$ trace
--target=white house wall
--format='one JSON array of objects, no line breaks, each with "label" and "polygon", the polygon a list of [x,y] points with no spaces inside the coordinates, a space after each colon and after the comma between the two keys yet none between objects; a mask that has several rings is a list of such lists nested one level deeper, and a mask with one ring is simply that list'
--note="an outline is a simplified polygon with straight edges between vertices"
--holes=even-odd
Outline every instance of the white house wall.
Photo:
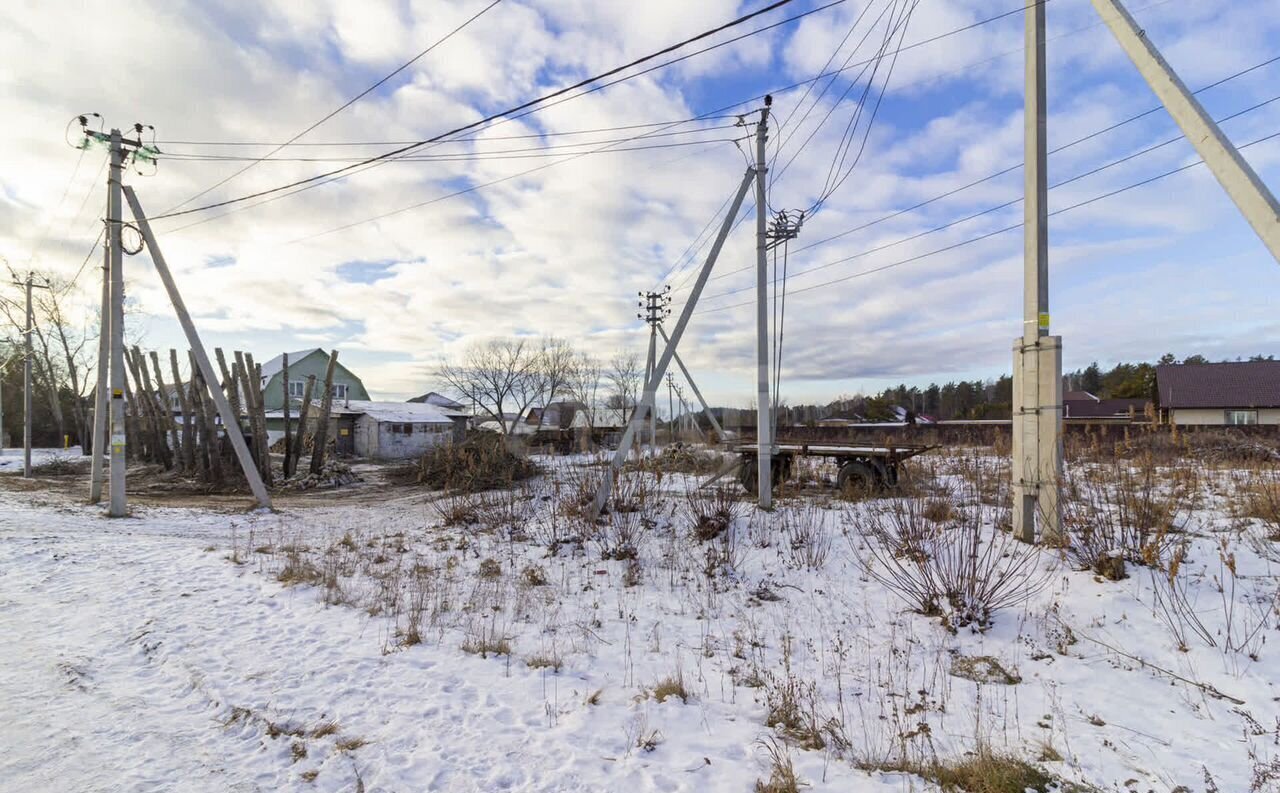
[{"label": "white house wall", "polygon": [[[1172,410],[1172,421],[1179,426],[1221,426],[1225,424],[1225,410],[1221,408],[1208,408],[1194,409],[1183,408]],[[1280,409],[1258,409],[1258,423],[1266,425],[1280,425]]]}]

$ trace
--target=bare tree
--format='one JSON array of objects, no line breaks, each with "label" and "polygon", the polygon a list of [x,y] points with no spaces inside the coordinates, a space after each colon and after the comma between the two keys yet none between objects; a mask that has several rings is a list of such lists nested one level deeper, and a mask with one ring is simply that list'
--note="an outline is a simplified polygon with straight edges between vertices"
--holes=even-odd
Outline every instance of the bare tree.
[{"label": "bare tree", "polygon": [[437,374],[454,393],[472,403],[476,409],[496,422],[504,435],[509,435],[528,409],[547,393],[547,378],[542,370],[541,351],[531,348],[525,340],[511,339],[495,339],[471,345],[458,362],[442,361]]},{"label": "bare tree", "polygon": [[588,430],[594,432],[597,412],[599,405],[599,394],[603,372],[599,361],[586,353],[582,353],[573,357],[569,370],[564,391],[567,396],[579,404],[585,412]]},{"label": "bare tree", "polygon": [[559,397],[567,396],[569,383],[573,375],[573,370],[576,363],[576,354],[572,346],[567,340],[556,337],[545,337],[541,343],[536,368],[536,376],[543,391],[542,400],[544,407],[549,405]]},{"label": "bare tree", "polygon": [[609,407],[618,410],[621,416],[628,418],[637,405],[639,396],[643,386],[643,369],[638,355],[631,351],[619,351],[612,356],[609,368],[604,375],[611,389],[611,393],[608,403]]}]

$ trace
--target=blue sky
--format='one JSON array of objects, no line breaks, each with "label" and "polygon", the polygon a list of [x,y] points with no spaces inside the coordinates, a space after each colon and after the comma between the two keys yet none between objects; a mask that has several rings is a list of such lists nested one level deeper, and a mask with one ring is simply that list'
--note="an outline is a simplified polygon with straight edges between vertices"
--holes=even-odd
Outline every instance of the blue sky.
[{"label": "blue sky", "polygon": [[[492,158],[394,164],[193,227],[188,217],[157,222],[157,231],[209,345],[247,349],[263,360],[286,349],[334,345],[375,394],[399,398],[439,387],[430,373],[441,360],[488,336],[547,333],[562,336],[602,358],[647,344],[632,295],[656,286],[741,180],[744,156],[730,143],[591,155],[322,237],[320,232],[521,172],[552,160],[491,159],[504,149],[615,139],[647,130],[562,137],[553,133],[686,119],[810,77],[823,66],[862,8],[872,7],[851,42],[894,0],[852,0],[792,24],[486,131],[481,140],[429,150]],[[10,10],[0,40],[15,67],[1,77],[10,126],[1,164],[0,256],[70,278],[91,244],[101,206],[97,152],[78,159],[59,137],[71,114],[95,109],[114,124],[153,123],[167,152],[265,154],[269,149],[182,144],[178,141],[283,141],[308,126],[480,9],[481,3],[329,2],[304,4],[143,3],[115,38],[97,34],[113,21],[109,3],[88,2],[74,14],[43,6]],[[952,245],[1020,221],[1019,204],[913,240],[903,239],[1020,197],[1020,170],[790,257],[783,393],[793,403],[894,384],[992,377],[1009,369],[1009,343],[1020,328],[1021,236],[1017,230],[870,275],[854,274]],[[1051,308],[1068,367],[1200,352],[1217,358],[1273,352],[1280,270],[1203,167],[1053,218],[1051,222]],[[303,139],[306,143],[420,139],[638,57],[764,4],[505,0],[452,40]],[[792,250],[877,219],[1021,161],[1022,18],[1018,14],[911,49],[901,54],[860,165],[804,228]],[[1052,0],[1049,6],[1050,146],[1075,140],[1158,104],[1086,0]],[[1133,0],[1127,5],[1192,89],[1280,55],[1280,7],[1261,0]],[[751,222],[732,234],[681,351],[713,402],[747,405],[754,389],[754,307],[752,290],[716,297],[754,282]],[[1052,184],[1178,135],[1161,110],[1050,158]],[[773,208],[808,207],[822,183],[860,87],[854,88],[773,187]],[[1051,192],[1051,209],[1077,203],[1195,160],[1182,140]],[[241,163],[167,160],[154,177],[129,176],[154,215],[242,168]],[[180,336],[144,256],[130,260],[131,332],[143,346],[177,346]],[[920,0],[904,39],[909,46],[1018,6],[988,0]],[[1225,116],[1274,97],[1278,63],[1201,94],[1211,115]],[[786,163],[848,84],[839,80],[801,126],[803,88],[776,93],[775,121],[791,118],[769,150],[799,128],[778,158]],[[200,199],[224,199],[308,176],[334,163],[267,162]],[[1280,101],[1223,125],[1238,144],[1280,131]],[[1245,150],[1265,181],[1280,183],[1280,139]],[[740,130],[693,131],[687,123],[661,142],[719,139]],[[88,317],[95,298],[92,267],[71,293]],[[351,147],[293,147],[278,156],[350,156]],[[818,5],[799,1],[747,26],[752,29]],[[801,271],[848,257],[857,257],[806,276]],[[874,30],[855,63],[880,39]]]}]

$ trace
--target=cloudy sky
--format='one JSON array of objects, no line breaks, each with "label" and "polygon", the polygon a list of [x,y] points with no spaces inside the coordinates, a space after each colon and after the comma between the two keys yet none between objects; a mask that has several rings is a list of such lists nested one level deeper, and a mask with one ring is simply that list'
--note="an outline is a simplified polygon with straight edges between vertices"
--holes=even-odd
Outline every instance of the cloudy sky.
[{"label": "cloudy sky", "polygon": [[[555,334],[604,357],[627,347],[643,353],[646,328],[634,318],[636,292],[671,283],[679,310],[709,235],[702,235],[743,177],[746,133],[732,116],[757,112],[761,94],[774,93],[771,209],[806,209],[839,182],[791,245],[784,340],[784,397],[795,403],[897,383],[995,376],[1009,369],[1010,343],[1021,327],[1021,234],[1017,230],[916,259],[1020,222],[1020,169],[916,209],[886,217],[1021,162],[1022,14],[945,35],[1019,6],[1018,0],[919,0],[908,23],[895,27],[905,51],[880,67],[849,146],[841,146],[872,72],[858,65],[873,56],[908,0],[849,0],[800,19],[533,113],[311,189],[155,221],[156,232],[208,346],[250,350],[262,361],[283,350],[334,346],[376,395],[397,399],[437,386],[430,373],[440,360],[487,336]],[[104,150],[76,151],[73,115],[96,111],[109,127],[153,124],[164,158],[127,175],[150,215],[227,200],[314,175],[482,119],[765,6],[761,0],[504,0],[396,77],[300,139],[295,145],[190,201],[339,107],[489,3],[433,0],[280,2],[55,2],[7,2],[0,11],[0,112],[7,121],[0,156],[0,254],[15,267],[75,276],[98,233],[105,199]],[[1202,166],[1051,218],[1051,311],[1068,367],[1196,353],[1219,357],[1277,352],[1280,269]],[[1050,148],[1063,146],[1158,106],[1087,0],[1051,0],[1049,16]],[[1280,6],[1271,0],[1130,0],[1128,6],[1190,87],[1197,89],[1280,56]],[[732,233],[681,349],[713,403],[748,404],[754,390],[753,223]],[[1223,127],[1239,146],[1280,131],[1278,95],[1280,62],[1256,69],[1199,94],[1215,119],[1240,113]],[[1060,183],[1179,136],[1167,114],[1159,110],[1051,156],[1049,182]],[[1050,210],[1066,208],[1197,160],[1189,144],[1177,141],[1051,191]],[[150,348],[178,346],[181,337],[146,255],[126,260],[131,332]],[[823,5],[801,0],[674,54],[684,54]],[[1280,185],[1280,137],[1243,150],[1266,182]],[[72,293],[85,312],[95,306],[101,254],[94,253]],[[808,83],[829,63],[853,66],[836,79]],[[889,82],[863,147],[875,98]]]}]

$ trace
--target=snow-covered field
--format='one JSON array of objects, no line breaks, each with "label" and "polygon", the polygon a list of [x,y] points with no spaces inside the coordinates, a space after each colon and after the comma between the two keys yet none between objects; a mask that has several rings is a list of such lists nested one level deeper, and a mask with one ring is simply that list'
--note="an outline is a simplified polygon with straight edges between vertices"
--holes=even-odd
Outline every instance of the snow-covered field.
[{"label": "snow-covered field", "polygon": [[[1280,784],[1280,673],[1276,653],[1273,527],[1234,508],[1257,471],[1160,472],[1159,493],[1179,493],[1165,567],[1174,566],[1175,585],[1135,563],[1120,582],[1075,567],[1078,555],[1014,544],[996,527],[1006,519],[982,472],[994,459],[957,456],[926,461],[909,498],[846,502],[817,487],[783,499],[771,515],[739,503],[729,529],[709,540],[694,538],[690,511],[710,506],[687,495],[691,476],[628,474],[619,486],[631,509],[594,526],[576,509],[579,492],[598,471],[583,458],[543,460],[552,473],[512,491],[465,499],[388,490],[387,497],[290,502],[275,514],[139,505],[130,519],[110,520],[59,491],[0,487],[0,790],[749,791],[788,758],[808,791],[920,791],[937,789],[913,771],[983,752],[1022,758],[1065,782],[1118,791],[1270,791]],[[981,592],[940,604],[934,617],[916,612],[892,587],[892,558],[911,566],[911,548],[892,550],[895,529],[931,526],[981,537],[980,564],[1015,575],[989,600],[1003,606],[987,616]],[[1077,501],[1086,505],[1108,481],[1106,468],[1079,467]],[[931,554],[955,551],[926,538]]]}]

